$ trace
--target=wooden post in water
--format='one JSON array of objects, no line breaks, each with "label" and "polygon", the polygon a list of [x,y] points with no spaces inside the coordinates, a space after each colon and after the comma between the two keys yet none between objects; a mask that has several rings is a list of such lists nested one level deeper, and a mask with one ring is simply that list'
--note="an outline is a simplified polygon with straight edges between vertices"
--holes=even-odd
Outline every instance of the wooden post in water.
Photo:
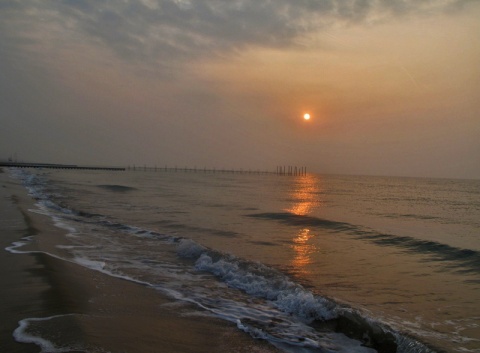
[{"label": "wooden post in water", "polygon": [[[274,174],[280,176],[307,176],[307,169],[305,166],[283,165],[277,165],[275,170],[271,170],[265,169],[221,168],[217,170],[215,167],[208,168],[204,165],[203,170],[203,174],[209,173],[214,174],[218,172],[225,174],[252,174],[263,175]],[[198,173],[202,171],[202,168],[197,168],[197,166],[190,167],[186,166],[182,167],[178,167],[177,165],[170,167],[166,164],[162,166],[155,165],[149,166],[146,164],[138,167],[134,164],[120,169],[131,171],[152,171],[156,172],[160,171],[171,172],[182,172],[186,173],[189,172]],[[58,168],[66,168],[75,169],[76,166],[60,166],[59,164]]]}]

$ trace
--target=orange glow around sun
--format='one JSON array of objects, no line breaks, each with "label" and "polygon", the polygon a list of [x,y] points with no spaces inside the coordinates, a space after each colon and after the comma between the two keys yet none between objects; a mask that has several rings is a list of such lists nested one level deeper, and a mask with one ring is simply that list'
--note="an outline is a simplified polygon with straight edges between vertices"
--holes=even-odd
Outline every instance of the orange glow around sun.
[{"label": "orange glow around sun", "polygon": [[304,120],[309,120],[311,117],[312,116],[308,113],[305,113],[303,116]]}]

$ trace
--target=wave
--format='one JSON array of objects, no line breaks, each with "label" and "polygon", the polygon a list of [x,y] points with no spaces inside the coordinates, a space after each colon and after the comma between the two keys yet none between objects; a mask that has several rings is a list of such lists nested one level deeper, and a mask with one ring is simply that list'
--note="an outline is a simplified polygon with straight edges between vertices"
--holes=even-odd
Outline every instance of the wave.
[{"label": "wave", "polygon": [[[157,289],[177,300],[193,303],[216,316],[235,323],[237,327],[254,337],[264,339],[287,352],[359,352],[366,353],[376,352],[421,353],[431,353],[431,349],[386,325],[359,312],[309,290],[291,279],[281,271],[258,262],[250,261],[206,247],[188,238],[177,237],[110,220],[105,216],[71,210],[52,201],[44,190],[45,180],[27,177],[26,184],[37,197],[41,206],[50,209],[52,218],[64,216],[66,221],[90,224],[137,237],[175,246],[177,255],[193,269],[172,270],[171,274],[167,273],[171,264],[160,269],[161,264],[143,254],[141,259],[129,258],[129,267],[138,262],[144,269],[155,265],[154,274],[148,281],[145,277],[137,278],[134,274],[123,272],[119,264],[110,263],[114,257],[104,256],[108,249],[102,247],[102,261],[90,258],[87,247],[83,256],[74,258],[74,262],[90,269]],[[350,224],[284,213],[250,215],[254,217],[279,220],[288,224],[316,226],[346,232],[360,233],[359,228]],[[213,275],[219,283],[246,296],[227,295],[221,284],[217,289],[198,285],[205,274]],[[12,245],[10,252],[20,252],[19,248],[26,243],[20,242]],[[25,325],[33,321],[22,322],[17,334],[25,332]],[[165,271],[161,280],[156,279],[161,269]],[[34,339],[29,341],[42,345],[47,343]],[[186,279],[180,282],[179,273]]]},{"label": "wave", "polygon": [[359,239],[364,239],[381,246],[390,246],[404,249],[404,250],[422,255],[427,256],[429,261],[434,261],[445,264],[445,266],[458,272],[467,273],[478,274],[480,270],[480,252],[475,250],[458,248],[438,242],[418,239],[413,237],[382,233],[376,231],[365,227],[343,222],[334,221],[310,216],[298,215],[287,212],[279,212],[277,213],[259,213],[245,215],[249,217],[277,221],[292,226],[296,226],[325,229],[334,232],[339,232],[356,236]]},{"label": "wave", "polygon": [[127,186],[119,185],[112,185],[106,184],[108,185],[97,185],[97,187],[114,192],[127,192],[137,190],[136,188]]},{"label": "wave", "polygon": [[[426,353],[434,351],[421,343],[398,332],[386,325],[364,315],[351,308],[343,306],[328,298],[316,295],[299,284],[294,282],[282,272],[258,262],[252,262],[207,248],[189,239],[180,239],[177,251],[180,257],[194,259],[196,270],[210,273],[229,286],[242,291],[253,297],[266,300],[277,309],[288,316],[297,318],[299,323],[307,323],[309,328],[314,328],[316,335],[310,333],[304,337],[296,335],[295,339],[289,338],[288,330],[284,328],[285,323],[281,320],[270,320],[263,321],[250,318],[240,318],[236,325],[253,336],[269,339],[282,337],[284,343],[313,347],[311,341],[318,333],[327,335],[333,333],[341,334],[350,339],[361,342],[361,346],[375,349],[378,353],[389,352],[418,352]],[[354,351],[350,345],[350,350]]]},{"label": "wave", "polygon": [[277,213],[272,212],[268,213],[263,213],[249,214],[245,216],[256,218],[260,218],[264,219],[275,220],[289,225],[307,227],[317,227],[327,229],[334,231],[351,232],[358,232],[360,229],[356,226],[352,225],[348,223],[329,220],[308,216],[302,215],[298,215],[293,213],[287,212],[281,212]]},{"label": "wave", "polygon": [[195,232],[208,233],[209,235],[213,235],[221,237],[231,237],[229,238],[237,237],[240,235],[238,232],[232,231],[209,228],[204,227],[192,226],[176,222],[169,220],[162,220],[155,223],[160,225],[164,228],[175,230],[181,230],[184,232]]}]

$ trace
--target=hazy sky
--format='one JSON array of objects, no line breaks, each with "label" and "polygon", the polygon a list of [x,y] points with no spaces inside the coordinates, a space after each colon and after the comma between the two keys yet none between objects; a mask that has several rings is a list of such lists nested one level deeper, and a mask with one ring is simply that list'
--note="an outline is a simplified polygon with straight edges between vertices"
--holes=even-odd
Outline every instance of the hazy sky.
[{"label": "hazy sky", "polygon": [[[275,169],[277,165],[307,166],[310,171],[337,173],[480,178],[480,1],[449,0],[0,0],[0,159],[15,156],[20,160],[83,164],[185,166],[256,169]],[[309,122],[301,119],[305,111],[313,115]]]}]

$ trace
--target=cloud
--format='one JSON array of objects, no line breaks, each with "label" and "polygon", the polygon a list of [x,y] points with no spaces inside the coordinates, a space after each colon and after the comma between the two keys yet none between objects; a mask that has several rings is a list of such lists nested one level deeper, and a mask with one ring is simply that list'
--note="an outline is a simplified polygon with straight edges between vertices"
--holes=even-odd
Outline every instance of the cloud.
[{"label": "cloud", "polygon": [[124,60],[136,62],[159,64],[177,63],[184,60],[204,56],[221,55],[253,46],[276,48],[295,45],[303,35],[320,30],[335,23],[357,23],[379,21],[385,21],[393,17],[416,13],[426,13],[461,6],[466,0],[293,0],[132,0],[118,1],[96,0],[69,0],[55,1],[18,0],[2,3],[4,13],[27,15],[31,20],[42,19],[50,23],[57,23],[63,30],[83,33],[86,39],[100,43]]}]

